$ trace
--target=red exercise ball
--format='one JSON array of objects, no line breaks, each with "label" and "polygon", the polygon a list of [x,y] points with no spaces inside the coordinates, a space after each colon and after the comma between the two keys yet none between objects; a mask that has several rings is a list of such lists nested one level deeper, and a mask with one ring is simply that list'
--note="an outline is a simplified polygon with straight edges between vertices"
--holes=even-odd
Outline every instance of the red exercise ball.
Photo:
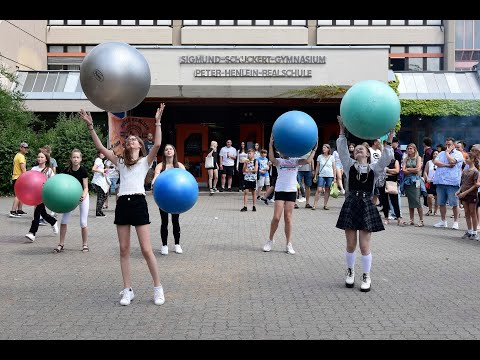
[{"label": "red exercise ball", "polygon": [[15,194],[20,201],[25,204],[30,206],[34,206],[38,205],[42,203],[42,189],[43,185],[47,180],[47,176],[41,172],[35,171],[30,170],[20,175],[20,177],[16,180],[14,188]]}]

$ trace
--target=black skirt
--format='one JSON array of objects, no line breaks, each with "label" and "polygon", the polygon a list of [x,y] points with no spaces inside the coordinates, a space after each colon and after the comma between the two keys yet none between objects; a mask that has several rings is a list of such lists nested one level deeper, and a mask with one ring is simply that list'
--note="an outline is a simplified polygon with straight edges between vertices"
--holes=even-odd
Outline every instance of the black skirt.
[{"label": "black skirt", "polygon": [[145,196],[143,195],[123,195],[118,198],[115,211],[115,217],[114,224],[119,225],[128,225],[137,226],[141,225],[150,224],[149,218],[148,207]]},{"label": "black skirt", "polygon": [[353,193],[349,193],[342,207],[336,226],[337,228],[344,229],[363,230],[371,232],[376,232],[385,230],[381,217],[376,207],[373,203],[368,193],[366,196],[360,195],[358,196]]}]

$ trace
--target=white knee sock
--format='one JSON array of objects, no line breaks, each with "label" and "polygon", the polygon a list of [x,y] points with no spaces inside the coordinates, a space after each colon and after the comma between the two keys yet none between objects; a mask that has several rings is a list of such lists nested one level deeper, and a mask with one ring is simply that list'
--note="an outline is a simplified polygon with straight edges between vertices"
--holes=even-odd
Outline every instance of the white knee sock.
[{"label": "white knee sock", "polygon": [[348,268],[354,269],[356,255],[355,251],[351,253],[347,252],[345,254],[346,259],[347,267]]},{"label": "white knee sock", "polygon": [[370,273],[372,260],[372,255],[371,253],[367,255],[362,255],[362,264],[363,272],[366,273]]}]

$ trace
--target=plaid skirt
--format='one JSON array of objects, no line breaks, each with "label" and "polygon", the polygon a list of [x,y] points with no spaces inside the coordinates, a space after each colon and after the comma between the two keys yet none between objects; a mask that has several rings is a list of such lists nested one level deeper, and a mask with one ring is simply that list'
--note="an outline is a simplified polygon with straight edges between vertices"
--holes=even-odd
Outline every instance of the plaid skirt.
[{"label": "plaid skirt", "polygon": [[385,229],[381,218],[379,212],[369,196],[358,196],[351,192],[347,197],[343,205],[337,222],[336,227],[342,229],[365,230],[371,232],[377,232]]}]

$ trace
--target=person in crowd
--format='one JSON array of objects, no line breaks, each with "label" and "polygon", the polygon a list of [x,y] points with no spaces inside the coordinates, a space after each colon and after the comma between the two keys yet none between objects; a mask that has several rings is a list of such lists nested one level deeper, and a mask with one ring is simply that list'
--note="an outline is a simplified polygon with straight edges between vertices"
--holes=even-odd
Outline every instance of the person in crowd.
[{"label": "person in crowd", "polygon": [[436,186],[433,181],[437,167],[434,163],[434,161],[438,155],[438,151],[434,150],[432,153],[432,159],[428,161],[425,167],[424,176],[424,180],[427,191],[427,204],[429,209],[425,215],[428,216],[433,216],[437,215],[438,207],[437,201]]},{"label": "person in crowd", "polygon": [[242,141],[240,145],[240,149],[237,152],[236,165],[236,169],[238,174],[239,192],[244,192],[243,187],[244,175],[243,171],[244,167],[244,163],[247,161],[248,157],[246,146],[244,141]]},{"label": "person in crowd", "polygon": [[405,226],[405,224],[402,220],[398,203],[398,194],[392,194],[386,192],[386,188],[387,180],[397,185],[398,190],[398,175],[400,171],[400,165],[397,159],[393,158],[389,164],[385,169],[385,182],[383,187],[379,188],[380,192],[380,199],[382,203],[382,208],[384,215],[384,223],[386,226],[389,222],[389,212],[390,208],[389,203],[391,203],[393,207],[396,220],[398,226]]},{"label": "person in crowd", "polygon": [[324,203],[323,210],[329,210],[328,206],[328,202],[330,195],[330,191],[332,183],[336,181],[336,167],[334,158],[332,155],[330,145],[324,144],[322,147],[322,153],[317,158],[317,164],[314,179],[318,186],[315,196],[314,203],[312,210],[316,210],[317,204],[318,203],[321,191],[323,191],[324,197]]},{"label": "person in crowd", "polygon": [[[210,167],[206,168],[206,169],[208,173],[208,181],[210,193],[211,194],[218,192],[217,188],[216,188],[218,180],[219,158],[218,151],[217,153],[218,143],[215,141],[211,141],[209,152],[207,153],[207,157],[212,157],[213,159],[213,167]],[[175,157],[176,155],[176,150],[175,152]]]},{"label": "person in crowd", "polygon": [[468,229],[462,237],[461,239],[480,240],[477,234],[477,216],[476,212],[478,200],[478,189],[480,186],[478,153],[474,152],[468,152],[465,161],[466,165],[463,171],[461,181],[461,187],[455,194],[463,204],[467,228]]},{"label": "person in crowd", "polygon": [[[313,178],[315,175],[315,169],[314,160],[311,162],[300,166],[298,170],[297,181],[302,187],[302,182],[303,180],[305,196],[306,203],[305,208],[312,209],[310,202],[311,188],[313,184]],[[301,157],[304,159],[309,159],[311,152],[309,152]]]},{"label": "person in crowd", "polygon": [[418,152],[416,145],[411,142],[407,147],[407,155],[402,164],[402,169],[404,176],[403,189],[408,199],[409,214],[410,216],[409,225],[415,225],[414,220],[414,210],[417,209],[419,221],[416,225],[418,227],[424,227],[423,216],[422,193],[426,193],[426,191],[423,180],[420,176],[422,167],[422,160]]},{"label": "person in crowd", "polygon": [[243,162],[243,169],[244,177],[243,186],[244,194],[243,199],[244,205],[240,212],[247,212],[248,191],[252,194],[252,203],[253,201],[252,211],[255,212],[256,210],[256,203],[257,175],[259,166],[258,161],[255,157],[255,149],[249,149],[247,153],[248,155],[247,161]]},{"label": "person in crowd", "polygon": [[[220,170],[222,171],[221,180],[221,185],[220,192],[227,191],[231,192],[232,190],[231,185],[232,187],[232,178],[234,173],[235,163],[236,158],[237,154],[236,149],[232,145],[232,141],[227,139],[226,146],[222,147],[219,154],[219,160]],[[227,189],[225,189],[225,185],[227,185]]]},{"label": "person in crowd", "polygon": [[92,169],[94,173],[92,180],[92,184],[97,196],[96,207],[96,217],[101,218],[107,217],[103,212],[103,207],[108,195],[109,186],[107,180],[107,172],[104,163],[105,155],[98,150]]},{"label": "person in crowd", "polygon": [[161,144],[162,139],[161,120],[165,106],[162,102],[155,115],[155,128],[154,145],[147,156],[142,139],[134,135],[128,136],[124,145],[124,153],[120,156],[116,156],[113,151],[107,149],[101,142],[93,127],[93,121],[91,115],[83,110],[80,111],[80,115],[86,124],[96,148],[104,154],[106,158],[117,166],[120,177],[120,183],[114,221],[116,225],[120,250],[120,262],[123,281],[123,289],[120,293],[121,297],[120,304],[124,306],[130,305],[135,296],[131,286],[130,265],[130,238],[131,226],[135,227],[142,254],[145,259],[153,281],[153,300],[156,305],[162,305],[165,301],[163,286],[161,285],[157,262],[151,246],[148,207],[145,195],[144,180],[153,163]]},{"label": "person in crowd", "polygon": [[458,220],[459,216],[458,199],[455,194],[459,189],[462,173],[461,171],[464,160],[462,153],[455,149],[455,140],[449,136],[445,142],[446,150],[440,152],[434,161],[434,163],[437,167],[433,182],[436,186],[438,206],[440,207],[441,221],[435,224],[434,227],[448,228],[446,216],[446,203],[453,207],[454,221],[452,225],[452,229],[457,230],[459,227]]},{"label": "person in crowd", "polygon": [[261,198],[261,191],[265,185],[266,191],[267,192],[270,186],[269,167],[269,160],[267,156],[267,150],[263,148],[260,152],[260,157],[256,158],[258,163],[257,184],[257,200]]},{"label": "person in crowd", "polygon": [[[45,206],[42,202],[41,204],[36,205],[34,212],[34,218],[32,221],[29,231],[25,236],[27,238],[31,241],[35,241],[36,236],[39,226],[40,216],[42,216],[45,221],[51,225],[54,234],[58,234],[58,228],[57,221],[54,217],[47,213]],[[37,155],[37,161],[38,165],[32,168],[31,171],[37,171],[43,173],[48,179],[55,175],[53,171],[50,166],[50,158],[47,152],[43,148]]]},{"label": "person in crowd", "polygon": [[[13,162],[13,169],[11,181],[13,190],[15,191],[15,184],[16,180],[20,177],[20,175],[27,171],[26,168],[26,160],[25,156],[27,153],[29,148],[27,143],[21,142],[19,151],[15,156]],[[16,218],[20,217],[26,214],[23,210],[23,203],[19,200],[17,196],[15,195],[12,206],[9,216]]]}]

